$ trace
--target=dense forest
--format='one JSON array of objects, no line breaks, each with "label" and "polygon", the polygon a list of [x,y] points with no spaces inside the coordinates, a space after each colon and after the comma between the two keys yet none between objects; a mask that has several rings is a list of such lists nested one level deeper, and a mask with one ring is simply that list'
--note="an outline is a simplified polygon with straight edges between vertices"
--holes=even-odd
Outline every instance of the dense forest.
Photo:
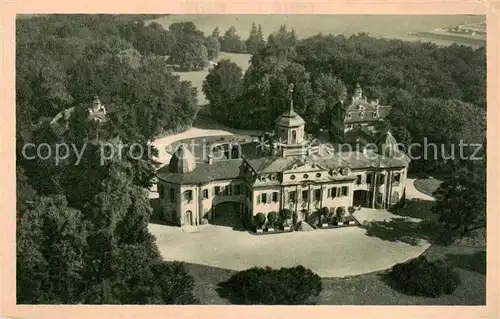
[{"label": "dense forest", "polygon": [[[439,47],[431,43],[410,42],[373,38],[366,34],[358,34],[347,38],[343,36],[321,35],[301,40],[297,39],[293,30],[289,31],[284,26],[269,36],[267,43],[259,52],[253,55],[249,69],[244,74],[237,65],[228,60],[220,62],[207,76],[203,89],[210,103],[213,117],[228,125],[244,128],[271,130],[277,116],[286,109],[287,88],[290,83],[295,83],[294,102],[295,109],[303,116],[307,123],[306,129],[313,133],[327,126],[333,110],[339,100],[344,99],[352,92],[357,82],[361,83],[365,95],[374,100],[379,99],[380,103],[393,106],[389,119],[391,129],[397,140],[407,146],[413,143],[423,144],[425,139],[430,143],[441,145],[458,144],[461,139],[465,144],[485,143],[486,103],[486,56],[484,47],[476,50],[466,46],[454,45],[447,47]],[[442,172],[444,160],[415,160],[412,164],[412,171]]]},{"label": "dense forest", "polygon": [[[172,67],[199,69],[218,57],[219,51],[253,54],[250,67],[246,72],[229,60],[220,61],[209,73],[202,88],[210,103],[211,115],[219,122],[235,127],[269,130],[276,117],[285,110],[288,84],[295,83],[294,98],[296,109],[308,122],[308,131],[315,132],[326,125],[332,108],[359,81],[369,97],[394,106],[389,120],[396,138],[404,143],[419,142],[426,136],[431,142],[450,144],[462,139],[467,143],[485,143],[486,60],[484,48],[476,50],[457,45],[441,48],[429,43],[410,43],[397,40],[383,40],[360,34],[350,37],[322,35],[300,40],[284,26],[264,40],[262,26],[254,25],[247,39],[242,39],[232,27],[221,35],[218,29],[206,37],[193,23],[173,23],[166,31],[160,24],[144,22],[147,17],[128,15],[47,15],[17,20],[16,33],[17,247],[17,303],[182,304],[197,303],[192,293],[194,281],[181,264],[163,262],[147,226],[152,210],[146,195],[158,164],[153,161],[155,150],[142,156],[132,156],[127,144],[138,143],[146,147],[149,141],[160,135],[182,130],[192,124],[197,114],[196,88],[172,73]],[[61,142],[85,150],[81,159],[72,154],[57,164],[52,160],[28,159],[32,154],[23,147],[29,143],[50,145],[53,153]],[[482,164],[452,177],[440,191],[443,198],[451,198],[474,175],[473,189],[480,188],[485,179]],[[107,109],[108,122],[101,124],[88,122],[86,110],[97,94]],[[451,170],[461,163],[432,160],[412,163],[414,171],[433,172]],[[69,129],[61,133],[55,132],[48,122],[58,113],[72,107],[76,108],[69,119]],[[106,142],[116,150],[115,156],[101,164],[100,142]],[[469,199],[479,204],[485,197],[483,189]],[[447,214],[449,205],[445,204],[437,208],[452,221],[456,214]],[[478,214],[485,208],[476,204],[473,211]],[[465,217],[471,210],[462,210]]]},{"label": "dense forest", "polygon": [[[191,304],[197,302],[192,293],[194,281],[181,264],[164,262],[147,227],[152,212],[147,193],[156,165],[152,158],[156,150],[138,157],[126,147],[130,143],[138,143],[146,147],[149,140],[165,132],[181,129],[192,122],[197,111],[196,90],[172,74],[157,44],[161,42],[154,25],[147,28],[143,21],[133,16],[93,15],[51,15],[18,20],[16,49],[17,179],[17,303],[158,304]],[[71,145],[79,150],[86,149],[81,159],[73,153],[57,164],[52,157],[47,160],[30,159],[36,149],[23,149],[27,143],[51,145],[50,151],[55,152],[58,144]],[[109,120],[104,124],[88,122],[86,110],[91,105],[94,95],[98,95],[107,108]],[[76,107],[69,120],[69,129],[62,133],[56,133],[47,121],[68,107]],[[99,142],[105,142],[115,148],[114,156],[102,164]]]}]

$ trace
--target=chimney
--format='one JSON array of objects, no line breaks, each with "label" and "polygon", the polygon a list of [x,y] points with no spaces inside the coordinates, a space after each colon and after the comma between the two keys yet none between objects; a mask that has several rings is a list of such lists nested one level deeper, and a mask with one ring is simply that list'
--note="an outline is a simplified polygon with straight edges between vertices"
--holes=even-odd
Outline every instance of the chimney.
[{"label": "chimney", "polygon": [[213,156],[211,155],[207,155],[208,160],[208,164],[211,165],[213,164]]}]

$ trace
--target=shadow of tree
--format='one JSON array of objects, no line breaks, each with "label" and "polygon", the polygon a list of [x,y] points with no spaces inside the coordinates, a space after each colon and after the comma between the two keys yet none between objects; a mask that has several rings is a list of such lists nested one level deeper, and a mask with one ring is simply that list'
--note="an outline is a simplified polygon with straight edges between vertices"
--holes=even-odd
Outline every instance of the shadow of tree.
[{"label": "shadow of tree", "polygon": [[455,267],[476,272],[481,274],[486,275],[486,251],[480,251],[473,254],[447,254],[445,261]]},{"label": "shadow of tree", "polygon": [[149,200],[151,208],[152,206],[153,212],[151,216],[150,215],[149,223],[154,224],[163,225],[167,225],[169,224],[159,218],[161,210],[160,209],[160,199],[158,198],[150,198]]},{"label": "shadow of tree", "polygon": [[436,239],[442,231],[442,226],[435,220],[424,220],[420,222],[406,218],[395,218],[388,221],[373,221],[364,223],[361,227],[366,229],[366,235],[368,236],[377,237],[383,240],[390,241],[399,241],[407,243],[411,245],[419,245],[421,240],[428,240],[430,241]]},{"label": "shadow of tree", "polygon": [[396,215],[400,216],[423,219],[434,218],[437,216],[432,212],[432,208],[434,204],[434,201],[418,199],[410,199],[412,200],[406,199],[403,206],[396,208],[390,209],[390,212]]}]

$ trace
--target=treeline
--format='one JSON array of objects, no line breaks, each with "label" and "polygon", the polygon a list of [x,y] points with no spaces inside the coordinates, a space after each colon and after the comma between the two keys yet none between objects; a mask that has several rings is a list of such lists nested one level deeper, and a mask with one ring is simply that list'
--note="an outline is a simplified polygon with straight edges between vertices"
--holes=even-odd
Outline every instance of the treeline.
[{"label": "treeline", "polygon": [[[171,73],[163,56],[158,56],[154,46],[138,49],[140,43],[148,43],[148,35],[155,30],[135,18],[109,15],[52,15],[17,20],[16,98],[17,252],[17,303],[24,304],[189,304],[198,302],[193,295],[194,281],[181,264],[164,262],[147,227],[152,211],[146,190],[151,184],[156,165],[152,159],[157,150],[149,150],[148,141],[161,133],[177,129],[192,122],[197,110],[195,91],[189,82],[182,81]],[[100,124],[88,120],[88,110],[96,93],[108,109],[107,122]],[[55,131],[49,122],[57,113],[70,107],[75,107],[68,121],[68,129],[64,132]],[[68,147],[59,162],[54,161],[58,144]],[[37,149],[42,144],[49,145],[50,149]],[[107,144],[103,154],[100,142]]]},{"label": "treeline", "polygon": [[[485,47],[474,50],[470,47],[455,45],[442,48],[430,43],[408,42],[397,40],[377,39],[364,34],[358,34],[350,37],[327,35],[319,35],[298,41],[293,31],[288,31],[283,27],[269,37],[265,47],[252,57],[250,66],[245,73],[235,64],[228,60],[220,62],[209,74],[204,82],[203,89],[210,103],[212,115],[220,122],[234,127],[272,130],[277,116],[286,110],[288,103],[287,88],[290,83],[295,83],[294,102],[295,109],[303,116],[307,123],[306,129],[312,133],[326,126],[339,100],[348,98],[357,82],[361,83],[365,95],[374,100],[379,99],[380,103],[394,106],[388,121],[397,140],[406,144],[427,142],[448,145],[462,140],[466,143],[483,143],[485,139],[486,79],[486,62]],[[430,159],[413,161],[412,168],[421,171],[439,171],[447,161]]]}]

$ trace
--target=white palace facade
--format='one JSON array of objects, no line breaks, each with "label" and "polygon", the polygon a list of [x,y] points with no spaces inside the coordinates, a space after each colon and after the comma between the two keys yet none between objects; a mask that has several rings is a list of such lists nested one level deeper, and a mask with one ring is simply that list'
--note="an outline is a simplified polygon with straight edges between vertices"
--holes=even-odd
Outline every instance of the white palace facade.
[{"label": "white palace facade", "polygon": [[326,206],[332,212],[339,207],[346,209],[359,206],[372,208],[387,209],[401,201],[404,197],[409,158],[399,150],[395,139],[388,131],[382,134],[376,149],[364,150],[344,150],[323,146],[314,139],[307,138],[304,130],[305,122],[295,111],[291,100],[289,109],[276,120],[275,133],[261,137],[258,141],[231,137],[208,138],[206,145],[194,146],[181,142],[168,164],[158,170],[158,187],[161,211],[161,218],[170,223],[182,226],[192,226],[201,224],[203,218],[212,219],[218,205],[225,202],[235,202],[239,204],[240,218],[246,214],[252,216],[261,213],[267,214],[272,211],[278,212],[283,209],[288,209],[297,214],[298,220],[304,220],[311,213]]}]

